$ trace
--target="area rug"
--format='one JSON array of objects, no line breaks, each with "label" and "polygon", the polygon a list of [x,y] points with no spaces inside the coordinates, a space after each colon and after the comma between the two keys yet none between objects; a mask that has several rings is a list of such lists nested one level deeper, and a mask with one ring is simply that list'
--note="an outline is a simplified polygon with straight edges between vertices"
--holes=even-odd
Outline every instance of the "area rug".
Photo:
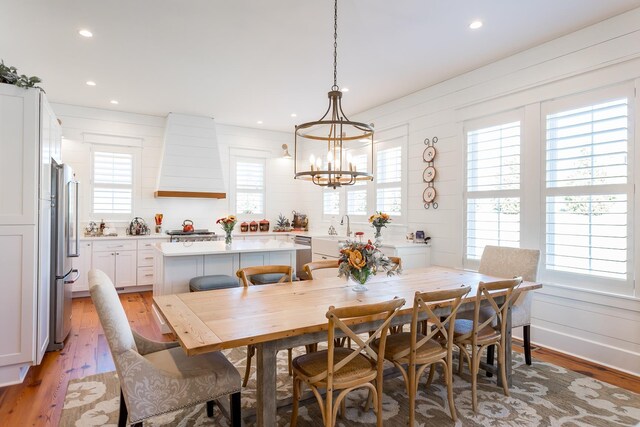
[{"label": "area rug", "polygon": [[[450,418],[444,383],[437,373],[432,384],[426,388],[426,378],[421,379],[416,408],[416,426],[607,426],[635,426],[640,420],[640,395],[557,366],[533,360],[533,366],[527,366],[519,353],[513,353],[514,376],[509,398],[496,386],[495,378],[480,377],[478,392],[478,412],[474,414],[471,408],[471,393],[467,369],[461,376],[454,375],[454,391],[458,420],[455,424]],[[117,426],[119,403],[119,384],[115,372],[89,376],[69,383],[60,425],[66,427]],[[214,418],[208,418],[203,404],[154,418],[145,422],[144,426],[228,426],[228,422],[216,408]],[[383,411],[385,426],[406,426],[408,418],[408,405],[405,387],[401,378],[385,379],[384,388]],[[375,425],[375,413],[362,410],[366,397],[365,391],[354,391],[348,396],[346,413],[338,420],[337,427]],[[291,396],[291,379],[287,373],[286,351],[281,351],[278,358],[278,398]],[[306,406],[300,408],[298,426],[322,426],[322,420],[317,404],[310,400]],[[242,409],[255,407],[255,373],[242,395]],[[245,366],[245,349],[234,349],[225,353],[242,374]],[[290,421],[290,408],[284,408],[278,412],[278,426],[288,426]]]}]

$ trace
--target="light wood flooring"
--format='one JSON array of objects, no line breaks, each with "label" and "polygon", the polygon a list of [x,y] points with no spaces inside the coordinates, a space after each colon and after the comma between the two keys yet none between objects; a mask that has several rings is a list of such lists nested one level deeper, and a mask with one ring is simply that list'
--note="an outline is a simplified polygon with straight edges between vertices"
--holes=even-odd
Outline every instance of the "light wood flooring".
[{"label": "light wood flooring", "polygon": [[[72,328],[64,350],[46,354],[41,365],[31,368],[23,384],[0,388],[0,425],[4,427],[23,426],[58,426],[68,382],[75,379],[98,373],[115,370],[96,312],[89,298],[80,298],[73,301]],[[561,366],[635,392],[640,394],[640,378],[573,357],[542,348],[536,348],[533,352],[533,358]],[[151,292],[120,294],[120,299],[125,309],[132,328],[143,335],[156,340],[169,340],[170,336],[162,336],[153,319],[151,311],[152,299]],[[521,351],[521,347],[517,344],[513,346],[516,351]]]}]

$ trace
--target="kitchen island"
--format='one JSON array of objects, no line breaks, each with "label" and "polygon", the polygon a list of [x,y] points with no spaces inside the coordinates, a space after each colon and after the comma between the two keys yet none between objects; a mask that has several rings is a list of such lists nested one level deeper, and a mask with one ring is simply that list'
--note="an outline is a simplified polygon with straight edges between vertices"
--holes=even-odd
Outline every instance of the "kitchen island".
[{"label": "kitchen island", "polygon": [[[310,246],[298,245],[292,242],[273,239],[267,240],[234,240],[229,246],[222,241],[157,243],[154,247],[158,254],[158,261],[156,265],[156,280],[153,286],[153,295],[157,296],[189,292],[189,281],[194,277],[206,275],[228,275],[234,277],[238,269],[252,266],[269,265],[289,265],[293,267],[295,273],[296,261],[296,251],[301,250],[310,251]],[[154,314],[164,334],[169,331],[162,318],[156,311],[154,306]]]}]

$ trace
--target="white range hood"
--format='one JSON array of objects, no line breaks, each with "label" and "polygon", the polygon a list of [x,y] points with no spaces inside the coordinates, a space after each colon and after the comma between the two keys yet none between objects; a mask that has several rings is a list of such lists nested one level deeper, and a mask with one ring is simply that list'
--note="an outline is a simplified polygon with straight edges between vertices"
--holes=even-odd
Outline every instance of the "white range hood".
[{"label": "white range hood", "polygon": [[157,191],[153,194],[157,197],[226,198],[226,194],[217,139],[215,123],[213,118],[170,113],[167,117],[164,138],[161,166],[157,182]]}]

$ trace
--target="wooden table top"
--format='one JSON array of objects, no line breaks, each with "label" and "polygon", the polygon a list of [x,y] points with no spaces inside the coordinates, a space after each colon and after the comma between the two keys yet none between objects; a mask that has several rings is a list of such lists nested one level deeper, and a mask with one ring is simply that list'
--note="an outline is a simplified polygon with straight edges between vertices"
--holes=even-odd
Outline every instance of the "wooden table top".
[{"label": "wooden table top", "polygon": [[[474,272],[440,267],[429,267],[420,269],[409,270],[395,276],[377,275],[367,283],[368,291],[363,293],[355,293],[343,278],[327,278],[289,283],[256,286],[160,296],[154,296],[154,302],[159,312],[165,319],[187,354],[194,355],[326,330],[327,324],[326,312],[330,305],[338,307],[379,302],[399,297],[407,301],[400,313],[411,313],[415,293],[467,285],[473,287],[464,302],[475,301],[478,283],[502,279]],[[525,281],[519,289],[530,290],[541,288],[540,284]]]}]

